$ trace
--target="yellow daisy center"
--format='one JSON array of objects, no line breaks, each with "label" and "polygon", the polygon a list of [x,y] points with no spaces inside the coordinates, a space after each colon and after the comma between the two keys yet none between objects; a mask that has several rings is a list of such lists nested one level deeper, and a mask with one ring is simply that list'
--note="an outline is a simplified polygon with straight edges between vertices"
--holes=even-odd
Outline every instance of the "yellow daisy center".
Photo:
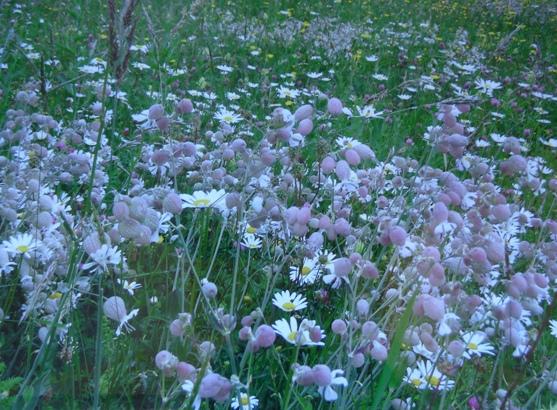
[{"label": "yellow daisy center", "polygon": [[21,253],[25,253],[29,251],[29,246],[25,245],[20,245],[16,247],[16,250]]},{"label": "yellow daisy center", "polygon": [[440,383],[440,379],[438,377],[434,376],[428,376],[427,379],[430,385],[435,386],[433,387],[438,387]]},{"label": "yellow daisy center", "polygon": [[307,266],[303,266],[301,272],[302,276],[306,276],[311,272],[311,268]]},{"label": "yellow daisy center", "polygon": [[295,341],[297,337],[297,332],[295,331],[291,331],[288,335],[287,337],[289,341]]},{"label": "yellow daisy center", "polygon": [[54,300],[58,299],[62,297],[62,294],[59,292],[57,291],[53,293],[49,296],[49,299]]},{"label": "yellow daisy center", "polygon": [[413,378],[415,379],[411,379],[411,383],[415,386],[417,387],[421,385],[421,380],[417,378]]},{"label": "yellow daisy center", "polygon": [[209,206],[210,204],[210,203],[209,199],[205,198],[201,198],[193,201],[193,205],[197,207],[202,206]]},{"label": "yellow daisy center", "polygon": [[241,394],[240,399],[240,403],[242,406],[246,406],[250,404],[249,397],[247,395],[243,394]]},{"label": "yellow daisy center", "polygon": [[471,342],[467,345],[468,348],[472,350],[476,350],[478,347],[479,346],[475,343]]},{"label": "yellow daisy center", "polygon": [[251,226],[248,226],[246,230],[248,232],[246,233],[252,234],[256,233],[257,229]]},{"label": "yellow daisy center", "polygon": [[290,311],[294,310],[296,306],[290,301],[289,302],[285,302],[282,306],[285,310]]}]

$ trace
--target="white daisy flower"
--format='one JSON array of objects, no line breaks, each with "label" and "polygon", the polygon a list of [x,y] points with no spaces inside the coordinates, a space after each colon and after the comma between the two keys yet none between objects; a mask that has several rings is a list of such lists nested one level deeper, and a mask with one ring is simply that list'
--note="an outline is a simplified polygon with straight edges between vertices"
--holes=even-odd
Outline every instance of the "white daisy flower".
[{"label": "white daisy flower", "polygon": [[494,96],[493,95],[493,91],[502,88],[502,84],[494,81],[488,80],[479,79],[475,81],[476,87],[476,89],[490,97]]},{"label": "white daisy flower", "polygon": [[350,284],[348,276],[344,275],[339,275],[335,270],[333,264],[333,268],[328,271],[331,272],[323,276],[323,282],[324,282],[329,285],[334,289],[338,288],[342,285],[343,281],[347,284]]},{"label": "white daisy flower", "polygon": [[311,284],[315,282],[319,274],[319,269],[315,260],[309,258],[305,258],[301,267],[297,266],[290,266],[290,278],[293,282],[297,282],[303,285],[307,284]]},{"label": "white daisy flower", "polygon": [[[276,333],[282,337],[286,341],[291,344],[303,346],[321,346],[325,344],[321,341],[315,342],[311,340],[309,331],[315,324],[316,322],[303,319],[299,326],[295,317],[291,317],[289,321],[285,319],[281,319],[275,322],[272,326]],[[325,336],[322,333],[322,338]]]},{"label": "white daisy flower", "polygon": [[361,117],[368,118],[382,118],[381,116],[383,113],[383,111],[376,111],[373,105],[366,105],[368,106],[361,107],[357,107],[358,112]]},{"label": "white daisy flower", "polygon": [[149,48],[149,46],[147,45],[132,45],[130,48],[131,51],[138,51],[144,54],[148,52]]},{"label": "white daisy flower", "polygon": [[440,351],[434,352],[432,352],[426,348],[424,344],[420,342],[412,347],[412,351],[416,354],[421,356],[430,361],[435,362],[436,362],[441,352]]},{"label": "white daisy flower", "polygon": [[338,137],[335,141],[340,148],[343,149],[348,149],[353,148],[356,146],[361,145],[361,143],[355,139],[348,137]]},{"label": "white daisy flower", "polygon": [[493,141],[500,144],[504,143],[507,139],[507,136],[495,133],[491,133],[490,136]]},{"label": "white daisy flower", "polygon": [[233,72],[233,68],[227,65],[220,65],[216,66],[216,68],[223,73],[226,74]]},{"label": "white daisy flower", "polygon": [[379,81],[384,81],[388,80],[388,77],[385,75],[378,73],[372,75],[373,78]]},{"label": "white daisy flower", "polygon": [[231,407],[234,409],[247,410],[251,410],[257,408],[259,401],[255,396],[250,396],[247,394],[242,392],[237,396],[234,397],[231,402]]},{"label": "white daisy flower", "polygon": [[543,144],[552,148],[557,148],[557,139],[555,138],[551,138],[547,140],[540,138],[540,142]]},{"label": "white daisy flower", "polygon": [[449,379],[437,369],[433,363],[429,361],[417,361],[417,367],[413,369],[409,368],[407,369],[407,373],[404,379],[405,382],[412,385],[416,388],[421,390],[425,389],[432,390],[448,390],[454,387],[454,381]]},{"label": "white daisy flower", "polygon": [[280,86],[277,90],[277,96],[282,99],[287,99],[285,98],[291,99],[295,99],[300,95],[300,91],[282,86]]},{"label": "white daisy flower", "polygon": [[103,60],[99,58],[94,58],[89,64],[79,67],[79,71],[80,71],[87,74],[92,74],[104,72],[104,70],[106,67],[106,62]]},{"label": "white daisy flower", "polygon": [[18,254],[23,255],[27,254],[37,248],[40,243],[40,241],[36,239],[31,235],[26,233],[19,233],[12,237],[8,240],[3,242],[3,246],[8,253],[13,254]]},{"label": "white daisy flower", "polygon": [[241,115],[238,114],[223,107],[221,107],[219,111],[214,115],[214,119],[218,120],[219,122],[223,122],[229,124],[234,124],[239,122],[243,119]]},{"label": "white daisy flower", "polygon": [[411,95],[405,94],[399,94],[401,95],[396,96],[400,99],[404,101],[408,100],[412,98]]},{"label": "white daisy flower", "polygon": [[156,127],[156,121],[152,120],[149,119],[149,110],[147,109],[139,113],[133,114],[132,113],[132,118],[134,122],[138,123],[140,128],[145,129],[151,129]]},{"label": "white daisy flower", "polygon": [[148,65],[140,62],[133,62],[131,65],[136,68],[140,70],[141,71],[148,70],[152,68]]},{"label": "white daisy flower", "polygon": [[335,270],[334,269],[334,261],[336,257],[337,256],[333,253],[326,250],[319,250],[316,254],[315,260],[325,269],[331,271]]},{"label": "white daisy flower", "polygon": [[241,245],[249,249],[258,249],[262,247],[262,243],[261,239],[256,236],[252,234],[247,233],[243,235],[243,240],[241,241]]},{"label": "white daisy flower", "polygon": [[473,356],[482,356],[483,354],[490,355],[495,355],[494,348],[491,344],[484,342],[488,336],[484,332],[478,331],[476,332],[469,332],[462,335],[462,339],[465,345],[466,349],[463,355],[465,358],[469,359]]},{"label": "white daisy flower", "polygon": [[180,197],[184,201],[183,208],[210,208],[208,207],[222,208],[225,204],[225,191],[212,189],[212,190],[208,192],[200,191],[195,191],[192,195],[186,194],[181,194]]},{"label": "white daisy flower", "polygon": [[310,78],[313,79],[317,79],[321,77],[322,77],[323,74],[318,72],[309,72],[305,75]]},{"label": "white daisy flower", "polygon": [[287,290],[285,291],[277,292],[274,296],[273,300],[273,304],[280,309],[286,312],[290,312],[294,311],[301,310],[307,307],[307,302],[306,298],[295,292],[291,293]]},{"label": "white daisy flower", "polygon": [[377,62],[379,60],[378,56],[374,55],[370,55],[365,57],[365,60],[369,62]]},{"label": "white daisy flower", "polygon": [[226,95],[227,99],[232,101],[237,100],[241,98],[241,96],[233,92],[227,92]]}]

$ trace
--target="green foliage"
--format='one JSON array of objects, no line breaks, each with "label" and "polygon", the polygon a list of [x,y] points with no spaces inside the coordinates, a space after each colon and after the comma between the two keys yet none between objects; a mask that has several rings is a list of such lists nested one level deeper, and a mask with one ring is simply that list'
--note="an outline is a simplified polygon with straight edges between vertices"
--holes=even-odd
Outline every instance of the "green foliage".
[{"label": "green foliage", "polygon": [[[477,5],[483,2],[427,0],[413,1],[398,0],[313,2],[307,8],[294,1],[205,1],[194,19],[181,20],[195,5],[190,1],[143,1],[135,43],[152,45],[158,51],[143,58],[134,54],[131,62],[142,59],[152,67],[151,72],[130,68],[121,87],[128,92],[128,105],[114,102],[114,122],[107,131],[108,138],[123,151],[118,160],[108,165],[110,198],[118,191],[125,191],[131,183],[130,174],[138,160],[143,142],[162,141],[161,135],[149,135],[132,146],[120,147],[121,135],[136,132],[131,116],[155,102],[142,91],[151,90],[162,94],[194,89],[215,93],[223,101],[226,92],[256,81],[265,84],[276,81],[280,74],[293,73],[292,80],[305,87],[323,87],[307,77],[306,72],[334,70],[327,92],[355,105],[373,104],[390,109],[389,122],[374,123],[356,118],[340,120],[327,134],[311,135],[299,158],[303,163],[320,159],[320,144],[332,145],[340,129],[350,130],[350,136],[372,145],[381,161],[396,152],[413,154],[417,159],[426,155],[421,137],[426,126],[432,123],[431,97],[418,96],[411,105],[396,98],[410,61],[428,75],[445,56],[437,46],[410,45],[408,61],[399,61],[396,45],[374,42],[362,35],[351,44],[352,57],[325,61],[311,58],[315,51],[302,42],[280,44],[261,37],[245,45],[234,36],[214,38],[221,26],[214,9],[227,10],[238,18],[253,18],[270,27],[285,22],[285,10],[300,21],[311,21],[311,11],[357,25],[384,28],[396,23],[428,21],[438,27],[445,43],[454,39],[456,26],[468,29],[471,43],[492,54],[492,67],[501,78],[525,71],[535,79],[535,67],[549,62],[557,51],[555,18],[537,24],[530,15],[496,14]],[[102,347],[100,394],[102,408],[154,408],[161,395],[153,364],[154,353],[164,348],[169,319],[179,312],[198,308],[200,303],[194,270],[202,276],[212,267],[215,281],[223,283],[227,302],[231,297],[231,274],[235,269],[235,252],[217,248],[218,220],[206,217],[201,221],[183,221],[184,226],[199,224],[192,236],[199,241],[194,267],[185,262],[180,273],[184,273],[182,286],[174,286],[176,254],[174,246],[163,243],[140,252],[131,245],[126,250],[132,269],[143,284],[143,289],[130,299],[142,310],[136,334],[114,337],[115,323],[102,315],[99,340]],[[22,13],[12,13],[13,2],[3,2],[0,22],[5,51],[0,60],[10,66],[0,74],[0,121],[13,101],[14,95],[29,78],[52,83],[53,88],[40,99],[44,112],[70,121],[97,99],[94,95],[77,96],[82,92],[80,65],[97,56],[107,59],[106,1],[36,1]],[[89,303],[74,315],[70,332],[76,347],[72,358],[48,358],[45,378],[22,391],[23,403],[33,403],[40,393],[51,400],[52,408],[61,408],[71,401],[76,409],[89,407],[95,390],[92,377],[98,352],[95,343],[97,305]],[[2,323],[0,375],[0,408],[12,408],[22,382],[31,368],[38,348],[36,332],[41,323],[19,326],[14,321]],[[387,362],[369,384],[374,387],[364,405],[379,409],[399,386],[405,370],[399,365],[403,332],[411,321],[411,303],[395,325],[389,329],[393,337]],[[519,103],[522,111],[514,111],[510,104],[514,96],[508,93],[501,96],[504,121],[493,121],[481,110],[471,118],[481,136],[497,133],[519,134],[528,127],[534,135],[551,136],[527,103]],[[241,294],[239,311],[247,314],[258,306],[252,296],[265,293],[265,275],[252,279],[251,272],[262,272],[263,267],[243,255],[237,259]],[[289,363],[274,351],[255,361],[241,375],[273,375],[274,392],[284,392],[291,385]],[[256,126],[277,100],[262,88],[253,90],[244,114],[253,117],[256,141],[264,133]],[[21,295],[16,291],[19,278],[14,276],[11,283],[2,282],[0,293],[3,308],[17,318],[21,308]],[[543,369],[544,359],[555,353],[555,341],[545,337],[533,367]],[[196,324],[196,341],[217,339],[211,323],[200,319]],[[224,78],[214,66],[223,63],[240,66],[257,64],[255,72],[237,70]],[[510,379],[522,371],[506,353],[499,374]],[[292,399],[300,409],[316,408],[317,395],[296,394]],[[466,381],[486,384],[490,373],[479,367],[462,376]],[[196,357],[190,340],[173,346],[180,359],[189,360]],[[535,139],[531,142],[534,151],[555,166],[557,159]],[[33,45],[42,58],[38,61],[27,58],[18,44],[22,40]],[[344,297],[338,296],[328,306],[330,317],[342,316]],[[384,94],[369,78],[376,71],[389,76]],[[498,43],[518,26],[505,54],[497,52]],[[187,67],[189,71],[175,78],[162,69],[164,63],[173,68]],[[454,407],[461,406],[467,392],[456,392],[448,399]],[[219,360],[231,374],[230,358],[224,349],[216,353]],[[551,206],[533,195],[532,203],[548,212]],[[87,191],[77,184],[71,188],[71,199]],[[41,65],[40,60],[60,59],[60,67]],[[376,53],[382,58],[376,63],[365,62],[365,55]],[[276,402],[279,398],[254,392],[264,402]],[[116,289],[116,278],[107,278],[106,289]],[[533,42],[545,53],[539,57],[532,53]],[[517,393],[526,398],[532,391],[528,385]],[[304,356],[309,362],[320,357],[312,351]],[[549,84],[555,84],[555,68],[552,77],[542,79]],[[194,137],[205,121],[194,117],[201,124],[191,132]],[[487,155],[497,155],[497,148],[486,148]],[[378,248],[364,251],[380,255],[383,250]],[[450,85],[438,82],[443,93]],[[281,276],[275,287],[289,280]],[[365,204],[353,210],[365,213]],[[163,294],[155,304],[149,298]],[[195,241],[191,240],[182,246],[189,249]],[[404,145],[407,138],[415,143],[411,146]],[[249,52],[260,51],[256,60]],[[376,35],[371,28],[364,36]],[[223,242],[232,241],[225,233]]]}]

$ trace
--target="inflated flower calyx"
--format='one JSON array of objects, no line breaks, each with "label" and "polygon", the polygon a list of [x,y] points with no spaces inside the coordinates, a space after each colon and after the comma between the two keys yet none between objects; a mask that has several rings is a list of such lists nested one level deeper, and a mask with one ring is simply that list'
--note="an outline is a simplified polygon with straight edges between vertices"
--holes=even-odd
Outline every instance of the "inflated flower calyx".
[{"label": "inflated flower calyx", "polygon": [[327,110],[330,114],[335,115],[339,115],[343,113],[343,105],[341,101],[337,98],[333,97],[328,100],[327,105]]},{"label": "inflated flower calyx", "polygon": [[372,350],[371,348],[370,354],[375,360],[379,361],[383,361],[387,360],[388,352],[384,345],[375,340],[371,343],[373,344]]},{"label": "inflated flower calyx", "polygon": [[346,333],[347,329],[347,326],[345,321],[341,319],[337,319],[332,322],[331,327],[332,332],[338,335],[342,335]]},{"label": "inflated flower calyx", "polygon": [[303,365],[301,366],[298,365],[295,369],[295,374],[294,378],[296,383],[301,386],[309,386],[315,383],[315,379],[313,369],[308,366]]},{"label": "inflated flower calyx", "polygon": [[161,350],[163,351],[158,352],[155,358],[155,364],[166,376],[170,376],[174,374],[176,370],[176,366],[177,366],[179,362],[176,356],[166,350]]},{"label": "inflated flower calyx", "polygon": [[209,299],[211,299],[215,298],[218,292],[217,286],[213,283],[205,279],[203,280],[202,281],[202,291],[205,297]]},{"label": "inflated flower calyx", "polygon": [[186,98],[182,99],[177,103],[175,108],[177,113],[180,114],[187,114],[192,112],[193,110],[193,104],[191,100]]},{"label": "inflated flower calyx", "polygon": [[356,304],[356,308],[359,315],[364,316],[368,315],[369,314],[370,306],[369,302],[367,300],[363,299],[359,299]]},{"label": "inflated flower calyx", "polygon": [[176,366],[176,372],[177,378],[181,381],[189,380],[194,381],[196,376],[197,370],[194,366],[186,362],[179,362]]},{"label": "inflated flower calyx", "polygon": [[331,384],[332,378],[331,371],[329,367],[325,365],[317,364],[319,365],[314,366],[312,370],[313,376],[313,382],[319,386],[326,386]]},{"label": "inflated flower calyx", "polygon": [[388,233],[390,241],[395,245],[398,246],[402,246],[406,243],[407,235],[406,231],[401,227],[400,226],[396,226],[389,229],[389,233]]},{"label": "inflated flower calyx", "polygon": [[200,383],[199,392],[199,397],[206,399],[212,399],[218,402],[223,402],[228,400],[233,387],[229,380],[225,378],[219,374],[215,373],[209,373],[208,375],[204,376]]},{"label": "inflated flower calyx", "polygon": [[321,170],[326,174],[328,174],[335,170],[336,166],[336,161],[330,156],[326,156],[321,162]]},{"label": "inflated flower calyx", "polygon": [[149,109],[148,115],[150,120],[158,120],[164,116],[164,108],[159,104],[153,104]]},{"label": "inflated flower calyx", "polygon": [[171,213],[177,215],[182,212],[182,201],[180,197],[175,192],[170,192],[164,197],[163,202],[163,211]]},{"label": "inflated flower calyx", "polygon": [[445,305],[443,300],[427,294],[422,294],[416,298],[413,308],[414,314],[421,316],[425,316],[435,321],[441,321],[445,313]]},{"label": "inflated flower calyx", "polygon": [[294,113],[294,118],[296,122],[301,122],[302,120],[311,118],[313,114],[314,110],[312,106],[308,104],[300,106]]}]

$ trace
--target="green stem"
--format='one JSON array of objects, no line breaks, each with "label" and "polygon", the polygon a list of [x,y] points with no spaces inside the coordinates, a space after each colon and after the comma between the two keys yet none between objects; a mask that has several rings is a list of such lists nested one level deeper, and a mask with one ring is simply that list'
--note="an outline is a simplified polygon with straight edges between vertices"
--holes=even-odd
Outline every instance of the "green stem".
[{"label": "green stem", "polygon": [[94,380],[94,392],[93,409],[100,409],[100,392],[102,357],[102,318],[103,310],[102,312],[103,299],[102,274],[99,274],[98,289],[99,292],[97,307],[97,324],[95,346],[95,357]]},{"label": "green stem", "polygon": [[93,155],[93,161],[90,178],[89,179],[88,190],[87,194],[85,198],[85,212],[88,213],[91,208],[92,203],[91,198],[93,187],[94,180],[98,159],[98,154],[102,140],[102,134],[104,130],[105,123],[106,109],[106,91],[108,79],[108,70],[105,70],[105,76],[103,84],[102,97],[102,105],[103,109],[100,117],[100,121],[98,133]]},{"label": "green stem", "polygon": [[[288,410],[293,387],[293,383],[292,380],[287,380],[288,386],[286,397],[284,402],[283,409]],[[299,354],[300,346],[298,343],[294,352],[291,367],[297,362],[298,354]],[[292,369],[292,373],[296,370]]]}]

